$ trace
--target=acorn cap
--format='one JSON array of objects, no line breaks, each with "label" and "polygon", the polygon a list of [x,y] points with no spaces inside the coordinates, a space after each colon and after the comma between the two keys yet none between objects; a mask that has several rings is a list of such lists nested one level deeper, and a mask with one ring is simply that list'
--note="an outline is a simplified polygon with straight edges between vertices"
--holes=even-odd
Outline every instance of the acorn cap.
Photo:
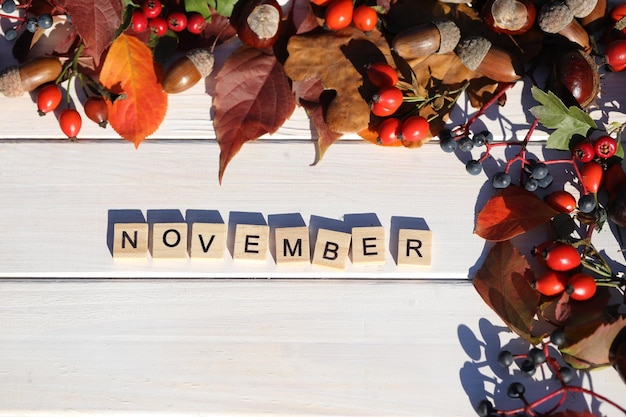
[{"label": "acorn cap", "polygon": [[579,18],[583,18],[589,15],[593,11],[597,4],[598,0],[565,0],[566,4],[571,11],[574,17]]},{"label": "acorn cap", "polygon": [[538,20],[539,25],[542,31],[553,34],[559,32],[564,28],[571,23],[574,18],[572,11],[566,4],[560,1],[552,1],[543,6],[539,13]]},{"label": "acorn cap", "polygon": [[470,70],[475,71],[479,66],[491,48],[491,42],[485,38],[478,36],[465,37],[460,41],[455,49],[455,52],[463,64]]},{"label": "acorn cap", "polygon": [[438,54],[444,54],[450,52],[452,52],[457,45],[459,41],[460,37],[460,31],[457,25],[453,21],[447,20],[442,20],[438,21],[433,22],[440,34],[440,45],[437,51]]},{"label": "acorn cap", "polygon": [[11,98],[18,97],[24,94],[25,90],[23,89],[21,80],[19,72],[19,67],[13,66],[5,69],[0,72],[0,92],[6,96]]},{"label": "acorn cap", "polygon": [[207,49],[200,48],[189,51],[186,56],[196,67],[204,79],[212,72],[214,64],[214,55]]}]

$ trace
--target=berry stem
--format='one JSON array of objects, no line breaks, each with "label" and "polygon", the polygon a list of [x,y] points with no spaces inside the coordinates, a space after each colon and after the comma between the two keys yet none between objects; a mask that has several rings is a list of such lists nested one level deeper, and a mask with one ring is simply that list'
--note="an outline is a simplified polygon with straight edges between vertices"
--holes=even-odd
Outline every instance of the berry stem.
[{"label": "berry stem", "polygon": [[17,20],[23,22],[25,22],[26,19],[24,17],[18,16],[9,15],[2,13],[0,13],[0,18],[12,19]]},{"label": "berry stem", "polygon": [[493,104],[497,103],[500,98],[511,88],[516,84],[514,83],[500,83],[495,93],[490,100],[485,103],[481,107],[462,127],[463,133],[467,134],[471,125],[490,108]]}]

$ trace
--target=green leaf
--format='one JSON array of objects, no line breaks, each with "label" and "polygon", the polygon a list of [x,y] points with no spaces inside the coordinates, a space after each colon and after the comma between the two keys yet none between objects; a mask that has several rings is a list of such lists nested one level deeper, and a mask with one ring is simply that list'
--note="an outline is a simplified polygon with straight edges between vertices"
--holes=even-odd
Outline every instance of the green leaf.
[{"label": "green leaf", "polygon": [[546,143],[546,148],[561,150],[568,150],[570,141],[573,134],[566,130],[562,129],[557,129],[550,135]]},{"label": "green leaf", "polygon": [[530,109],[531,114],[535,117],[540,120],[543,125],[548,128],[555,128],[559,126],[565,117],[563,113],[558,111],[554,111],[554,109],[550,107],[544,106],[535,106]]},{"label": "green leaf", "polygon": [[201,14],[205,19],[209,19],[211,16],[211,12],[208,5],[207,0],[185,0],[184,3],[185,7],[185,11],[188,13],[196,12]]},{"label": "green leaf", "polygon": [[562,101],[552,92],[545,92],[536,87],[532,87],[531,94],[541,105],[530,108],[531,114],[538,119],[541,124],[547,128],[554,130],[547,140],[546,148],[565,150],[569,150],[569,143],[572,136],[578,134],[586,136],[590,129],[596,129],[597,126],[591,117],[580,108],[576,106],[566,107]]},{"label": "green leaf", "polygon": [[618,146],[615,156],[624,159],[624,149],[621,142],[621,135],[623,131],[626,126],[626,123],[613,122],[608,125],[607,132],[610,135],[616,133],[617,135],[616,139]]},{"label": "green leaf", "polygon": [[545,106],[550,107],[554,109],[554,111],[559,111],[563,113],[567,113],[567,108],[561,100],[555,95],[551,92],[547,93],[538,88],[534,86],[531,89],[531,93],[534,99]]},{"label": "green leaf", "polygon": [[215,9],[217,13],[221,15],[226,17],[230,17],[232,13],[234,5],[236,4],[238,0],[207,0],[208,5],[214,9]]},{"label": "green leaf", "polygon": [[580,108],[576,106],[570,106],[568,110],[568,115],[580,122],[589,126],[596,130],[597,126],[593,119],[585,112]]}]

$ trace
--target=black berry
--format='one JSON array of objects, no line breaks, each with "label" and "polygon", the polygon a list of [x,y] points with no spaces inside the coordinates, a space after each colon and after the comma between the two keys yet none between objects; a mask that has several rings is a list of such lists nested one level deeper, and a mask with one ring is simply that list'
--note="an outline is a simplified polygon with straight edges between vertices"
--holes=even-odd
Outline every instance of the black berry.
[{"label": "black berry", "polygon": [[540,348],[534,347],[529,351],[528,355],[528,359],[530,359],[535,365],[539,365],[545,362],[546,360],[546,356],[544,351]]},{"label": "black berry", "polygon": [[563,329],[558,328],[558,329],[553,330],[550,335],[550,342],[557,346],[558,347],[562,346],[565,342],[565,334],[563,330]]},{"label": "black berry", "polygon": [[477,160],[469,160],[466,164],[466,170],[469,174],[474,175],[479,175],[482,171],[482,164]]},{"label": "black berry", "polygon": [[470,138],[466,136],[462,137],[458,140],[458,148],[463,152],[469,152],[473,149],[474,145],[474,144]]},{"label": "black berry", "polygon": [[509,385],[507,392],[507,395],[511,398],[519,398],[523,396],[525,392],[525,387],[522,383],[518,382],[514,382]]},{"label": "black berry", "polygon": [[502,366],[504,367],[508,367],[514,362],[514,358],[511,352],[507,350],[502,350],[499,354],[497,358],[497,362]]},{"label": "black berry", "polygon": [[492,179],[492,184],[494,188],[501,189],[507,188],[510,184],[511,182],[511,178],[509,174],[505,172],[499,172],[494,175]]}]

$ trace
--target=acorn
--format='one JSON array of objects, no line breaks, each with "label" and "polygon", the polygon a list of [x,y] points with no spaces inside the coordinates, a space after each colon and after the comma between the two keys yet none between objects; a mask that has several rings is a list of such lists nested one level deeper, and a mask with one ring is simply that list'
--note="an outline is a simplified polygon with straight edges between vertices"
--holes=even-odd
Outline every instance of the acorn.
[{"label": "acorn", "polygon": [[24,93],[33,91],[40,86],[46,83],[54,81],[58,78],[62,70],[62,66],[59,60],[53,57],[40,57],[19,66],[14,66],[6,68],[0,72],[0,92],[8,97],[17,97],[23,95]]},{"label": "acorn", "polygon": [[276,0],[251,0],[244,3],[241,9],[234,11],[232,22],[241,41],[255,48],[264,48],[272,46],[277,40],[280,33],[280,25],[282,18],[282,9]]},{"label": "acorn", "polygon": [[214,55],[207,49],[199,48],[190,51],[185,55],[174,61],[168,68],[165,74],[162,84],[164,91],[169,94],[174,94],[182,92],[190,88],[209,75],[213,69],[214,61]]},{"label": "acorn", "polygon": [[604,23],[607,12],[607,0],[565,0],[565,2],[572,12],[575,18],[579,19],[582,26],[588,31],[594,32],[599,29]]},{"label": "acorn", "polygon": [[478,36],[470,36],[462,39],[454,50],[465,67],[473,71],[477,71],[486,77],[498,82],[513,82],[521,79],[522,70],[521,63],[512,55],[507,51],[503,49],[492,45],[490,41],[485,38]]},{"label": "acorn", "polygon": [[409,28],[401,32],[395,36],[392,42],[392,48],[402,57],[407,60],[423,57],[427,57],[435,53],[442,54],[452,52],[458,43],[460,36],[460,30],[454,22],[449,20],[442,20]]},{"label": "acorn", "polygon": [[536,9],[534,3],[530,0],[489,0],[483,5],[482,12],[483,20],[486,26],[495,33],[510,35],[520,35],[528,31],[534,24],[536,16]]},{"label": "acorn", "polygon": [[538,16],[538,22],[540,29],[546,33],[553,34],[558,34],[581,47],[585,53],[591,52],[591,48],[589,36],[584,28],[574,17],[572,10],[564,2],[556,0],[545,4],[541,9]]}]

